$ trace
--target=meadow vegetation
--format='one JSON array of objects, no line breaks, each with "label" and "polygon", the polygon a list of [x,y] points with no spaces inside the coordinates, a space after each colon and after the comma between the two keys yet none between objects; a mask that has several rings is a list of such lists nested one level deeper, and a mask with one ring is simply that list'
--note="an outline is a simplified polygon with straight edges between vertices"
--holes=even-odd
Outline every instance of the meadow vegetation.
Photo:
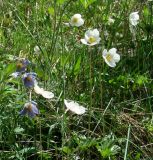
[{"label": "meadow vegetation", "polygon": [[19,0],[0,0],[0,112],[0,160],[123,160],[153,160],[153,0]]}]

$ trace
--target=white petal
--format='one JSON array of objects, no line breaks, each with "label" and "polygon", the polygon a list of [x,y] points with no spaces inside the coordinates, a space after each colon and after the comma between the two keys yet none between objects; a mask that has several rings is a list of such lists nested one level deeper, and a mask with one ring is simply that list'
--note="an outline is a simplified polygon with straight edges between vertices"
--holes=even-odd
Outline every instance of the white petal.
[{"label": "white petal", "polygon": [[85,39],[81,39],[81,42],[86,45],[88,45],[87,41]]},{"label": "white petal", "polygon": [[134,12],[130,14],[129,19],[130,23],[134,26],[136,26],[138,24],[139,16],[138,12]]},{"label": "white petal", "polygon": [[108,62],[109,61],[105,62],[111,67],[112,67],[112,68],[116,66],[116,63],[114,61]]},{"label": "white petal", "polygon": [[138,23],[138,21],[133,19],[130,20],[131,25],[136,26]]},{"label": "white petal", "polygon": [[99,35],[99,31],[96,29],[93,30],[94,37],[97,37],[98,39]]},{"label": "white petal", "polygon": [[36,93],[42,95],[43,97],[49,99],[54,97],[54,94],[52,92],[46,91],[42,88],[41,88],[36,84],[34,87],[35,94]]},{"label": "white petal", "polygon": [[16,78],[21,74],[19,72],[15,72],[10,75],[11,76],[14,78]]},{"label": "white petal", "polygon": [[111,48],[109,51],[110,54],[112,55],[116,54],[117,49],[115,48]]},{"label": "white petal", "polygon": [[85,37],[87,38],[88,36],[88,38],[92,36],[93,36],[93,34],[91,30],[89,30],[85,32]]},{"label": "white petal", "polygon": [[115,62],[119,62],[120,60],[120,55],[116,53],[117,54],[114,54],[113,58]]},{"label": "white petal", "polygon": [[41,88],[37,85],[35,85],[34,88],[35,93],[40,94],[42,94],[43,90],[44,92],[43,88]]},{"label": "white petal", "polygon": [[95,41],[97,42],[89,43],[86,44],[89,46],[93,46],[99,43],[100,42]]},{"label": "white petal", "polygon": [[34,47],[34,52],[37,54],[41,53],[40,52],[40,48],[37,46]]},{"label": "white petal", "polygon": [[42,94],[43,97],[49,99],[50,99],[54,97],[54,94],[51,92],[47,91],[43,91]]},{"label": "white petal", "polygon": [[67,109],[79,115],[84,114],[86,110],[83,106],[80,106],[77,102],[71,101],[67,101],[69,100],[64,99],[64,104],[66,105]]},{"label": "white petal", "polygon": [[70,25],[70,23],[62,23],[65,25],[69,27]]},{"label": "white petal", "polygon": [[71,17],[73,18],[79,18],[77,19],[81,18],[81,14],[76,14]]},{"label": "white petal", "polygon": [[107,49],[104,49],[102,54],[103,58],[105,58],[108,52]]},{"label": "white petal", "polygon": [[130,14],[130,19],[139,20],[139,16],[138,12],[134,12]]},{"label": "white petal", "polygon": [[99,41],[100,43],[101,38],[98,37],[96,40],[98,45]]},{"label": "white petal", "polygon": [[86,34],[85,32],[85,40],[88,42],[89,37],[89,33]]},{"label": "white petal", "polygon": [[81,18],[77,21],[79,22],[75,25],[78,27],[84,24],[84,20]]},{"label": "white petal", "polygon": [[108,66],[113,67],[117,66],[116,65],[114,60],[110,61],[109,61],[105,58],[104,57],[105,62],[109,65]]}]

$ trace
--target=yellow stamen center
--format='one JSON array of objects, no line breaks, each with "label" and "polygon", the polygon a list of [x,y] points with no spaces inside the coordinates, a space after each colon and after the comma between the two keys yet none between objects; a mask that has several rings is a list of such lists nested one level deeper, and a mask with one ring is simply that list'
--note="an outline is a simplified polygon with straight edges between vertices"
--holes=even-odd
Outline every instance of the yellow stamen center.
[{"label": "yellow stamen center", "polygon": [[112,61],[112,57],[109,52],[106,57],[106,58],[108,62]]},{"label": "yellow stamen center", "polygon": [[73,18],[72,21],[73,23],[77,23],[78,22],[78,18]]},{"label": "yellow stamen center", "polygon": [[17,68],[20,69],[25,66],[20,62],[19,61],[16,65]]},{"label": "yellow stamen center", "polygon": [[32,110],[32,104],[28,104],[26,107],[26,108],[30,113]]},{"label": "yellow stamen center", "polygon": [[31,80],[32,82],[32,77],[31,76],[27,76],[25,79],[25,80],[30,82]]},{"label": "yellow stamen center", "polygon": [[88,42],[91,44],[95,42],[96,42],[96,41],[95,37],[91,36],[90,38],[89,36]]}]

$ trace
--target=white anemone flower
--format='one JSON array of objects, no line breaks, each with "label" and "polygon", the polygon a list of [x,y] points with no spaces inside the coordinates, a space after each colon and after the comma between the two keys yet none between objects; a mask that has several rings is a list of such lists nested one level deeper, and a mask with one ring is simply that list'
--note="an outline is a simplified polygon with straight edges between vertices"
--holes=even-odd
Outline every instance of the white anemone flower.
[{"label": "white anemone flower", "polygon": [[106,63],[111,67],[115,67],[117,62],[119,62],[120,58],[120,55],[116,53],[117,49],[116,48],[112,48],[112,50],[111,48],[108,52],[105,48],[102,54],[103,57]]},{"label": "white anemone flower", "polygon": [[42,87],[41,89],[37,84],[34,86],[34,89],[35,93],[42,95],[44,98],[49,99],[53,98],[54,96],[55,95],[51,92],[49,91],[45,91]]},{"label": "white anemone flower", "polygon": [[85,32],[85,38],[80,40],[82,41],[81,42],[86,45],[92,46],[98,44],[100,42],[101,38],[99,36],[99,31],[96,29],[92,29],[94,30],[89,30]]},{"label": "white anemone flower", "polygon": [[138,12],[132,12],[129,17],[129,21],[131,25],[136,26],[139,22],[139,16]]},{"label": "white anemone flower", "polygon": [[34,53],[36,54],[40,54],[41,51],[40,50],[39,46],[35,46],[34,49]]},{"label": "white anemone flower", "polygon": [[78,104],[78,103],[71,100],[68,100],[64,99],[64,104],[66,105],[67,109],[68,110],[72,111],[72,112],[77,114],[80,115],[84,114],[86,112],[86,108]]},{"label": "white anemone flower", "polygon": [[84,24],[84,20],[82,18],[80,14],[76,14],[72,16],[70,21],[70,25],[73,26],[79,27],[83,25]]}]

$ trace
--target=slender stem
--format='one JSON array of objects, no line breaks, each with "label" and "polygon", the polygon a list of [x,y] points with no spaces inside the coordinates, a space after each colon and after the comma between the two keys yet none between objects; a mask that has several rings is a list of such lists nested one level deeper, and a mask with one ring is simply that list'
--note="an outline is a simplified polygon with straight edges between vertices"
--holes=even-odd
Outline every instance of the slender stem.
[{"label": "slender stem", "polygon": [[108,104],[103,113],[102,117],[100,119],[92,132],[93,134],[101,122],[105,114],[111,103],[113,99],[114,98],[111,98]]},{"label": "slender stem", "polygon": [[32,98],[32,91],[30,89],[29,98],[29,102],[33,101],[32,100],[31,96]]},{"label": "slender stem", "polygon": [[41,160],[43,160],[42,151],[42,144],[41,131],[41,119],[39,119],[39,124],[40,132],[39,136],[40,135],[39,139],[40,138],[41,151]]},{"label": "slender stem", "polygon": [[89,113],[90,114],[89,117],[89,123],[88,128],[90,132],[91,125],[90,127],[91,118],[91,114],[92,102],[93,104],[92,99],[92,48],[89,48],[90,55],[89,59],[90,63],[90,67],[89,76],[90,90],[89,89],[90,93],[90,100]]},{"label": "slender stem", "polygon": [[131,128],[131,124],[129,124],[127,138],[125,151],[124,158],[124,160],[128,159],[127,158],[127,154],[129,141],[130,133]]}]

